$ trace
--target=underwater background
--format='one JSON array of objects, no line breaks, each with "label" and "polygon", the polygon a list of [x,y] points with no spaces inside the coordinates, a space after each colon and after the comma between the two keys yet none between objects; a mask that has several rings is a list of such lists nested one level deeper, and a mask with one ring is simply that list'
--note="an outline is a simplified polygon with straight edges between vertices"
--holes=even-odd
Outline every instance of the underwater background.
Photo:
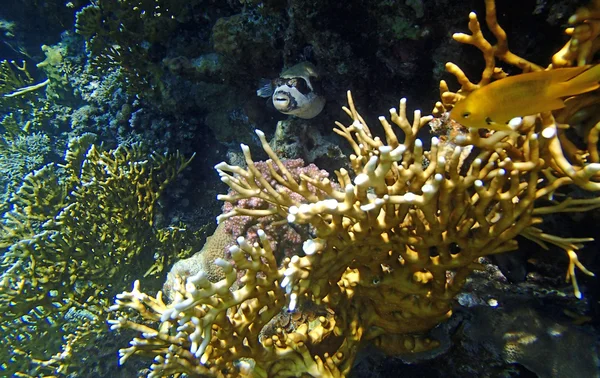
[{"label": "underwater background", "polygon": [[[347,90],[351,91],[361,115],[373,125],[405,96],[410,108],[429,114],[440,97],[440,79],[456,89],[458,81],[445,70],[446,62],[456,62],[472,81],[479,77],[484,63],[479,50],[452,40],[453,32],[467,32],[468,12],[485,15],[485,0],[348,0],[94,0],[4,0],[0,12],[0,285],[0,377],[147,377],[153,357],[135,355],[119,365],[119,349],[126,348],[139,329],[109,330],[115,296],[139,280],[146,293],[156,296],[175,263],[198,253],[217,226],[215,218],[228,208],[216,196],[229,190],[212,167],[222,161],[245,166],[240,143],[250,146],[254,162],[268,159],[254,130],[262,130],[280,159],[302,159],[303,173],[316,177],[350,165],[351,148],[332,129],[336,120],[346,120]],[[349,377],[600,377],[598,357],[600,287],[595,276],[577,275],[583,299],[574,298],[570,283],[564,280],[568,258],[555,246],[548,251],[522,237],[517,251],[485,257],[452,304],[453,316],[431,332],[441,346],[423,353],[389,356],[365,342],[354,361]],[[570,39],[563,33],[570,17],[588,1],[497,0],[498,20],[507,33],[511,50],[542,66]],[[324,101],[323,109],[305,119],[278,111],[271,98],[256,95],[262,85],[272,85],[274,90],[305,74],[284,72],[298,64],[318,70],[291,101],[310,108],[313,98],[298,100],[307,93]],[[571,238],[599,237],[600,212],[553,213],[544,218],[544,232]],[[292,256],[310,231],[287,228],[274,238],[283,256]],[[591,272],[600,272],[598,241],[589,241],[578,257]],[[508,335],[534,334],[534,342],[512,345]],[[230,243],[244,231],[231,227]],[[506,66],[507,74],[518,74],[520,70]],[[428,132],[420,131],[425,141],[431,138]],[[163,376],[181,376],[182,372],[171,372]]]}]

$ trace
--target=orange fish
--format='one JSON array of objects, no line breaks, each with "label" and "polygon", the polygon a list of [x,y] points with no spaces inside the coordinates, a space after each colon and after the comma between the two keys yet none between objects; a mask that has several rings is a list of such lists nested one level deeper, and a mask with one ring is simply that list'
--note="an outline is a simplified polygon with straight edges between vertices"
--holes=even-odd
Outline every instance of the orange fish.
[{"label": "orange fish", "polygon": [[559,109],[565,106],[562,99],[594,90],[600,87],[600,64],[568,68],[562,68],[544,71],[526,73],[508,77],[495,81],[472,92],[464,99],[456,103],[450,114],[450,118],[467,127],[482,128],[500,131],[514,131],[508,124],[511,119]]}]

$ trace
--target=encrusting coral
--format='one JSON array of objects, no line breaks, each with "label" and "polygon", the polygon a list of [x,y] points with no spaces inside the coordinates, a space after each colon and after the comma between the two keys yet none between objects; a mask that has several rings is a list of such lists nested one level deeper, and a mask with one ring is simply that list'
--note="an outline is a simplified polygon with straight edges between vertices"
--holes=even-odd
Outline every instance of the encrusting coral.
[{"label": "encrusting coral", "polygon": [[[418,353],[438,346],[437,341],[427,337],[427,332],[450,316],[453,298],[461,289],[470,272],[479,268],[478,258],[516,249],[519,234],[543,245],[554,244],[566,250],[569,260],[568,276],[572,281],[576,296],[581,296],[575,277],[575,267],[591,275],[578,260],[577,251],[586,239],[569,239],[546,234],[536,227],[545,213],[586,210],[600,206],[600,198],[563,200],[542,207],[538,200],[547,200],[561,187],[572,184],[589,191],[600,190],[600,165],[597,161],[595,131],[600,123],[588,129],[587,150],[580,150],[569,138],[567,121],[575,128],[573,108],[587,110],[587,122],[598,113],[588,106],[597,103],[597,92],[569,98],[566,109],[516,119],[513,132],[467,130],[447,119],[447,111],[470,91],[506,76],[494,65],[497,58],[526,70],[542,69],[508,51],[505,32],[497,25],[494,1],[486,0],[486,22],[498,41],[494,47],[484,38],[475,14],[469,15],[471,35],[454,35],[458,41],[475,45],[482,50],[487,65],[479,83],[473,85],[456,65],[448,64],[448,70],[456,76],[463,89],[456,93],[450,92],[446,83],[441,83],[442,101],[435,106],[436,119],[415,110],[412,121],[408,119],[406,100],[402,98],[398,109],[390,108],[390,118],[379,117],[385,138],[374,136],[348,93],[350,126],[337,122],[335,132],[347,140],[353,151],[349,161],[353,172],[336,170],[336,180],[301,175],[297,181],[269,145],[262,131],[256,132],[268,157],[269,179],[256,167],[248,146],[242,145],[247,168],[220,163],[216,167],[222,179],[234,192],[218,198],[234,204],[233,209],[217,218],[221,222],[234,216],[277,217],[292,224],[311,225],[313,236],[303,243],[303,254],[285,258],[280,266],[264,231],[258,230],[259,242],[249,243],[242,234],[230,251],[232,261],[214,260],[225,272],[225,278],[213,284],[202,271],[181,283],[172,301],[166,304],[160,291],[155,298],[141,292],[138,280],[131,291],[120,294],[111,309],[120,313],[111,323],[113,329],[134,329],[142,334],[120,351],[121,363],[136,354],[154,357],[149,377],[210,375],[222,377],[288,377],[292,376],[343,377],[349,373],[359,348],[368,340],[389,354]],[[429,125],[440,134],[432,138],[428,151],[418,136],[419,130]],[[270,205],[255,210],[235,206],[238,200],[260,200]],[[578,25],[596,12],[579,10],[572,22]],[[582,61],[581,54],[560,53],[569,65]],[[140,316],[130,317],[126,311],[131,309]]]}]

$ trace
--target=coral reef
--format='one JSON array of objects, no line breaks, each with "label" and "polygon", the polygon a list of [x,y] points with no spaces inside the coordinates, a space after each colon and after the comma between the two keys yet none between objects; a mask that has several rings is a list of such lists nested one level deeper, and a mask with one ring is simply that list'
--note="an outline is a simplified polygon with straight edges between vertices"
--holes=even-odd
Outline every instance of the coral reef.
[{"label": "coral reef", "polygon": [[279,157],[283,159],[293,159],[300,158],[306,161],[314,163],[321,168],[329,171],[339,167],[346,163],[346,159],[340,147],[329,138],[313,128],[305,121],[298,119],[291,119],[278,122],[272,139],[270,143]]},{"label": "coral reef", "polygon": [[[30,71],[26,59],[20,63],[4,60],[0,62],[0,143],[2,152],[0,160],[0,170],[2,174],[0,185],[4,190],[0,194],[0,209],[5,210],[9,204],[9,199],[21,182],[26,174],[38,169],[61,154],[60,148],[52,148],[61,144],[60,130],[65,126],[71,109],[66,105],[73,92],[68,84],[65,69],[68,65],[63,62],[62,55],[65,51],[59,46],[53,48],[44,45],[42,49],[47,53],[47,59]],[[36,79],[43,72],[48,74],[48,78]]]},{"label": "coral reef", "polygon": [[10,199],[11,210],[5,213],[0,224],[0,246],[2,250],[0,284],[0,307],[2,314],[3,344],[19,346],[13,349],[3,348],[1,359],[9,364],[2,367],[5,373],[11,375],[20,372],[21,376],[38,376],[42,374],[71,374],[95,359],[83,359],[81,352],[102,335],[107,308],[117,286],[130,281],[130,269],[134,267],[155,274],[171,264],[170,260],[190,255],[189,236],[184,229],[171,228],[155,229],[153,225],[157,200],[168,184],[190,163],[179,155],[149,155],[138,145],[107,151],[92,144],[95,138],[91,133],[72,140],[66,153],[64,165],[49,164],[25,177],[21,186]]},{"label": "coral reef", "polygon": [[[332,0],[25,0],[5,5],[0,21],[0,307],[6,315],[1,323],[0,376],[508,376],[572,371],[574,375],[590,376],[596,356],[593,337],[583,335],[597,333],[598,290],[590,271],[599,271],[592,238],[599,205],[598,90],[566,100],[566,108],[514,120],[512,133],[469,129],[448,118],[456,102],[504,76],[597,63],[599,1],[509,1],[496,14],[494,1],[425,2],[421,0],[337,2]],[[308,122],[280,114],[255,95],[260,78],[275,78],[279,72],[302,61],[312,62],[322,74],[321,93],[328,100],[321,114]],[[429,108],[441,78],[440,99],[431,118],[417,114],[409,125],[405,101],[380,125],[367,120],[403,92],[413,108]],[[222,209],[216,193],[226,193],[211,167],[220,163],[222,180],[229,185],[219,227],[197,254],[205,232],[215,229],[212,219]],[[340,118],[345,90],[352,89],[351,122],[331,132],[327,120]],[[451,42],[451,32],[464,28],[465,10],[471,10],[468,33],[453,38],[466,47]],[[580,341],[579,363],[559,360]],[[553,354],[555,364],[538,364],[537,349]],[[126,365],[116,367],[115,351],[142,332],[122,351]],[[119,295],[111,315],[111,299],[138,278],[133,291]],[[185,166],[189,175],[164,189]],[[474,13],[483,14],[485,4],[487,30]],[[523,303],[527,310],[513,311],[512,303]],[[142,357],[155,358],[150,371]],[[106,319],[120,332],[107,332]],[[180,156],[198,153],[191,163]],[[571,285],[563,283],[566,264]]]},{"label": "coral reef", "polygon": [[[566,131],[579,126],[572,118],[574,112],[586,109],[584,120],[594,119],[597,94],[574,96],[563,110],[515,119],[513,131],[488,132],[447,124],[446,112],[471,91],[506,76],[496,65],[496,58],[526,70],[542,69],[509,51],[504,30],[497,23],[494,0],[486,0],[486,23],[498,41],[493,45],[483,37],[475,12],[469,15],[471,35],[455,34],[454,39],[480,48],[487,63],[479,83],[472,83],[455,63],[446,66],[463,87],[452,93],[445,82],[440,83],[441,100],[433,111],[439,119],[431,125],[442,134],[432,138],[428,150],[417,134],[434,119],[415,110],[412,121],[408,120],[406,100],[390,110],[390,120],[378,117],[386,137],[377,137],[358,112],[349,93],[346,112],[351,118],[350,126],[337,122],[334,131],[351,145],[350,172],[345,169],[336,170],[336,180],[301,174],[298,181],[274,152],[261,130],[256,132],[269,159],[269,180],[253,160],[248,146],[242,145],[247,168],[221,163],[216,166],[221,178],[234,192],[218,197],[234,206],[218,218],[221,223],[234,216],[259,217],[272,216],[295,225],[310,225],[313,233],[303,244],[303,253],[285,258],[279,266],[276,252],[263,229],[257,231],[258,241],[239,236],[230,251],[233,262],[218,258],[214,263],[223,269],[226,278],[211,283],[202,271],[180,283],[173,300],[165,302],[160,291],[154,298],[142,292],[138,280],[131,291],[120,294],[111,309],[120,313],[111,323],[113,329],[133,329],[143,334],[121,351],[121,363],[136,354],[154,356],[150,376],[167,376],[172,374],[269,377],[305,376],[334,377],[347,376],[362,345],[369,341],[387,354],[417,354],[440,345],[427,332],[451,316],[453,301],[473,271],[484,267],[478,262],[483,257],[517,249],[517,236],[523,236],[545,247],[550,244],[563,248],[569,259],[567,273],[576,297],[581,297],[574,270],[593,275],[579,262],[578,251],[589,238],[565,238],[545,233],[538,227],[547,213],[586,211],[600,206],[598,197],[545,202],[567,185],[593,192],[599,190],[600,166],[597,161],[595,126],[587,129],[585,149],[578,147]],[[570,50],[588,45],[572,54],[558,53],[570,65],[587,61],[585,57],[593,55],[595,34],[571,32]],[[595,13],[582,8],[570,20],[576,28],[595,23]],[[282,325],[281,308],[292,314],[295,323],[290,327]],[[235,205],[244,201],[260,201],[269,205],[258,208]],[[512,360],[527,359],[530,352],[524,350]],[[142,322],[127,314],[128,308],[143,317]]]},{"label": "coral reef", "polygon": [[37,132],[26,135],[15,135],[11,136],[5,135],[0,141],[0,187],[2,190],[0,193],[0,209],[7,210],[10,196],[14,193],[20,184],[22,179],[26,174],[43,165],[51,149],[50,144],[50,140],[47,135]]},{"label": "coral reef", "polygon": [[14,95],[10,95],[19,88],[27,86],[33,82],[33,79],[29,73],[25,62],[23,62],[21,67],[14,61],[8,62],[7,60],[0,61],[0,93],[5,97],[14,97]]},{"label": "coral reef", "polygon": [[163,291],[167,297],[172,300],[175,296],[177,291],[182,289],[178,286],[188,278],[195,275],[202,271],[211,282],[218,282],[225,277],[221,268],[215,262],[218,258],[224,259],[228,247],[233,243],[234,239],[226,229],[223,222],[215,230],[212,236],[209,236],[201,250],[188,258],[177,261],[172,267],[168,274],[164,285],[163,286]]},{"label": "coral reef", "polygon": [[[278,252],[277,260],[279,261],[285,256],[289,257],[299,254],[302,248],[302,242],[310,235],[309,227],[282,223],[279,215],[269,213],[269,201],[259,198],[241,198],[232,202],[226,202],[223,206],[223,213],[233,215],[223,222],[226,231],[232,235],[232,243],[226,247],[231,247],[236,237],[244,234],[251,245],[259,240],[257,231],[261,230],[265,232],[272,248]],[[291,191],[285,186],[278,183],[277,178],[283,174],[279,166],[274,166],[272,161],[256,162],[254,166],[263,178],[275,190],[293,198],[299,203],[305,203],[304,198]],[[280,162],[287,173],[295,180],[300,180],[301,177],[306,176],[319,180],[329,178],[329,173],[320,169],[313,164],[305,165],[302,159],[290,159]],[[267,211],[264,216],[255,217],[255,213],[263,210]],[[236,196],[235,190],[230,190],[229,195]],[[310,186],[309,190],[316,190]]]},{"label": "coral reef", "polygon": [[469,347],[478,346],[485,349],[488,354],[499,355],[508,363],[521,364],[541,378],[546,377],[565,377],[570,376],[593,377],[598,375],[595,354],[595,346],[590,334],[566,321],[560,322],[554,319],[552,313],[542,308],[535,308],[535,302],[522,300],[513,302],[506,302],[499,311],[489,306],[477,306],[468,314],[472,317],[464,330],[465,335],[472,341]]},{"label": "coral reef", "polygon": [[[144,332],[148,339],[138,339],[132,347],[122,350],[122,360],[149,347],[158,355],[170,344],[175,345],[152,365],[155,374],[161,376],[177,370],[191,374],[238,375],[242,358],[252,358],[254,375],[287,376],[307,372],[315,376],[340,376],[348,373],[360,342],[369,340],[388,353],[415,353],[436,346],[436,341],[417,335],[432,328],[451,314],[451,302],[472,270],[479,268],[476,258],[515,249],[517,235],[537,236],[544,241],[569,244],[569,240],[538,234],[532,226],[540,221],[532,214],[553,210],[547,207],[534,208],[535,200],[547,194],[546,187],[536,188],[540,170],[544,169],[537,134],[531,131],[505,143],[516,146],[526,142],[526,153],[512,159],[492,149],[481,150],[466,174],[461,174],[459,163],[461,147],[451,148],[450,159],[437,138],[432,139],[432,149],[425,154],[416,133],[432,119],[416,113],[414,123],[407,122],[405,101],[401,102],[399,111],[391,110],[392,122],[406,133],[401,144],[390,124],[382,117],[387,144],[373,137],[349,98],[353,125],[346,127],[339,123],[336,131],[346,137],[355,151],[350,160],[356,176],[353,181],[345,170],[337,171],[339,190],[328,178],[320,179],[303,175],[298,183],[273,152],[260,131],[263,147],[272,159],[270,174],[285,190],[278,190],[265,179],[252,160],[248,148],[243,146],[248,170],[223,163],[217,166],[224,180],[236,193],[220,197],[235,203],[242,199],[266,201],[272,205],[264,210],[238,207],[220,217],[222,221],[233,216],[277,216],[297,224],[311,224],[316,236],[304,242],[304,255],[285,259],[282,267],[277,269],[274,252],[264,232],[259,230],[260,243],[238,238],[239,246],[230,250],[237,269],[244,272],[240,280],[241,288],[229,292],[237,277],[232,265],[221,258],[215,262],[225,271],[226,279],[210,284],[203,272],[189,278],[171,304],[165,304],[160,295],[155,298],[140,293],[138,283],[132,291],[119,295],[114,309],[131,307],[140,310],[147,320],[161,320],[163,330],[177,327],[176,339],[122,317],[112,322],[114,327],[132,328]],[[324,313],[317,322],[303,324],[289,332],[279,328],[267,338],[263,330],[278,313],[282,303],[287,303],[289,312],[304,311],[304,306],[322,306]],[[572,268],[580,265],[574,250],[568,250]]]}]

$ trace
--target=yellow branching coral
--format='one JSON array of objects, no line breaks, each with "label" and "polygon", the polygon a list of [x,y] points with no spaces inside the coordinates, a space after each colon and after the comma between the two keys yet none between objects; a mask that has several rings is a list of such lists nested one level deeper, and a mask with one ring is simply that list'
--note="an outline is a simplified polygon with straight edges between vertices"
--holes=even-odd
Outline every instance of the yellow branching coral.
[{"label": "yellow branching coral", "polygon": [[165,188],[190,162],[179,155],[148,156],[139,144],[108,151],[92,145],[95,138],[91,133],[71,140],[61,171],[55,164],[49,164],[25,177],[21,186],[11,198],[11,211],[6,212],[0,221],[0,301],[2,341],[5,345],[18,345],[18,348],[5,348],[0,352],[3,374],[26,376],[41,376],[45,374],[71,374],[79,369],[82,360],[80,352],[95,341],[103,332],[110,299],[118,290],[119,282],[129,282],[128,274],[132,266],[147,270],[153,263],[153,254],[158,258],[153,271],[158,271],[175,256],[172,251],[188,252],[180,231],[169,229],[156,230],[152,227],[155,214],[155,204]]},{"label": "yellow branching coral", "polygon": [[[273,253],[262,233],[262,245],[250,245],[241,237],[231,254],[237,269],[244,273],[238,289],[230,291],[235,282],[235,272],[229,262],[219,261],[229,277],[218,283],[209,283],[203,274],[189,278],[172,304],[165,304],[161,296],[152,298],[140,292],[138,283],[132,292],[120,295],[113,309],[135,308],[147,319],[161,322],[158,330],[134,322],[124,315],[113,322],[113,328],[133,328],[146,334],[122,352],[122,360],[139,353],[160,356],[152,366],[156,376],[164,376],[173,371],[233,376],[252,366],[256,376],[289,376],[307,372],[314,376],[343,376],[348,373],[360,341],[370,340],[389,353],[419,352],[437,345],[422,334],[451,315],[450,303],[470,272],[478,267],[477,257],[516,249],[517,234],[535,235],[534,201],[539,195],[537,184],[544,166],[538,134],[532,131],[515,139],[504,138],[505,149],[480,150],[466,172],[461,162],[463,148],[446,144],[434,137],[427,152],[416,133],[432,119],[415,112],[413,122],[408,121],[405,99],[401,100],[399,109],[390,109],[390,121],[379,117],[386,134],[384,140],[373,136],[348,95],[349,107],[344,109],[354,121],[348,127],[338,122],[336,132],[348,140],[354,152],[350,159],[354,174],[342,169],[336,172],[338,186],[327,179],[317,180],[302,175],[300,183],[294,179],[269,146],[263,133],[257,132],[263,147],[270,158],[271,176],[278,183],[306,200],[303,204],[284,192],[275,190],[256,168],[247,146],[242,146],[248,169],[222,163],[216,166],[222,178],[237,194],[219,196],[223,200],[233,202],[242,198],[259,198],[271,204],[268,209],[254,210],[237,208],[221,217],[278,215],[290,222],[313,225],[316,236],[304,243],[304,255],[286,259],[282,268],[276,269]],[[290,332],[279,327],[273,335],[264,332],[286,304],[288,311],[302,311],[313,306],[326,310],[316,323],[303,324]],[[574,247],[572,265],[578,265]],[[522,154],[511,158],[510,152],[515,150]],[[282,370],[283,366],[293,366],[293,370]]]},{"label": "yellow branching coral", "polygon": [[[128,328],[143,333],[121,352],[121,363],[134,354],[154,357],[151,377],[209,374],[220,377],[288,377],[293,376],[346,377],[361,345],[368,340],[389,354],[421,352],[438,346],[426,333],[451,315],[451,303],[471,272],[480,267],[478,258],[516,249],[518,234],[545,246],[553,243],[566,251],[570,261],[568,274],[579,297],[574,268],[591,275],[579,261],[576,252],[587,239],[568,239],[547,234],[538,228],[542,215],[562,211],[582,211],[600,206],[599,199],[571,200],[540,207],[537,200],[548,197],[561,187],[572,183],[588,190],[596,190],[597,165],[584,156],[577,162],[570,160],[569,150],[552,113],[524,117],[514,132],[495,132],[484,135],[475,130],[461,131],[459,125],[452,125],[445,114],[464,95],[504,75],[495,65],[496,57],[527,70],[542,69],[509,52],[505,33],[496,22],[494,2],[487,0],[487,23],[499,42],[493,46],[483,37],[475,13],[469,16],[472,35],[454,36],[457,40],[477,46],[482,50],[487,64],[479,84],[471,83],[456,65],[448,65],[463,87],[455,94],[442,82],[442,101],[436,107],[437,120],[416,111],[410,121],[405,99],[385,117],[378,118],[385,133],[383,138],[375,136],[357,110],[349,92],[346,112],[351,119],[349,126],[338,122],[334,131],[348,141],[353,152],[349,159],[352,172],[340,168],[335,179],[301,176],[297,181],[270,147],[263,132],[257,131],[262,147],[269,157],[269,180],[257,168],[248,146],[242,145],[247,168],[221,163],[215,166],[223,180],[234,192],[218,198],[234,204],[233,210],[218,217],[219,221],[235,216],[278,216],[285,222],[310,225],[315,235],[303,243],[303,254],[285,259],[280,267],[263,231],[259,233],[260,241],[251,245],[243,236],[231,250],[233,263],[222,259],[216,261],[227,277],[212,284],[202,271],[178,285],[172,303],[165,303],[160,292],[155,298],[142,293],[137,281],[132,291],[119,295],[112,309],[120,314],[111,323],[113,329]],[[234,207],[237,200],[256,198],[270,205],[263,209]],[[438,131],[427,150],[417,133],[427,125]],[[285,310],[297,321],[290,327],[281,323]],[[132,308],[144,321],[127,315]]]},{"label": "yellow branching coral", "polygon": [[572,38],[552,57],[552,64],[556,67],[562,67],[574,65],[583,65],[591,63],[594,56],[600,47],[600,1],[596,0],[592,0],[589,5],[578,9],[575,14],[570,17],[568,21],[571,26],[564,31]]},{"label": "yellow branching coral", "polygon": [[[237,194],[219,197],[227,202],[255,196],[271,204],[270,209],[254,210],[236,208],[219,219],[238,215],[261,216],[267,214],[277,214],[293,223],[309,223],[315,228],[315,237],[304,244],[304,255],[287,259],[279,270],[264,234],[260,234],[262,245],[251,246],[242,238],[238,239],[239,247],[232,248],[232,257],[238,271],[244,272],[239,289],[231,290],[237,277],[232,265],[222,259],[217,262],[226,271],[227,279],[211,284],[202,273],[188,279],[172,303],[166,304],[160,295],[152,298],[140,292],[138,282],[132,291],[120,295],[113,309],[134,308],[145,318],[161,323],[158,329],[135,322],[124,315],[113,322],[113,328],[132,328],[146,335],[121,352],[123,361],[134,353],[158,356],[152,366],[154,376],[166,376],[174,372],[236,376],[252,367],[254,376],[294,376],[303,372],[316,376],[345,376],[349,370],[360,341],[370,340],[389,353],[417,352],[435,346],[436,342],[420,335],[450,315],[450,303],[469,273],[478,267],[477,257],[516,249],[516,235],[523,232],[534,233],[534,201],[537,196],[537,184],[543,164],[538,136],[532,130],[522,141],[520,159],[510,159],[506,151],[481,150],[465,174],[460,164],[462,147],[449,147],[433,137],[431,151],[423,151],[423,144],[415,135],[432,119],[415,112],[413,123],[407,119],[405,99],[401,101],[399,110],[391,109],[391,123],[381,116],[380,121],[386,132],[385,142],[373,136],[349,97],[350,107],[345,109],[354,122],[347,127],[338,122],[336,131],[350,142],[354,152],[350,159],[356,177],[343,169],[336,173],[340,191],[328,179],[318,180],[308,177],[295,181],[271,149],[262,133],[257,132],[263,147],[282,174],[271,168],[271,176],[279,183],[308,201],[302,204],[280,191],[275,191],[254,166],[248,147],[242,146],[248,169],[220,163],[217,167],[223,179]],[[323,310],[316,322],[302,324],[290,332],[278,327],[273,334],[265,331],[285,306],[291,311],[302,311],[314,305]],[[403,131],[403,142],[399,142],[396,129]]]},{"label": "yellow branching coral", "polygon": [[25,60],[22,62],[22,66],[19,66],[17,62],[4,60],[0,62],[0,95],[5,96],[12,97],[15,92],[20,88],[28,86],[33,83],[33,79],[27,69]]},{"label": "yellow branching coral", "polygon": [[20,66],[14,61],[9,62],[6,60],[0,61],[0,95],[4,97],[18,97],[37,90],[46,86],[50,82],[48,80],[33,85],[33,79],[27,69],[25,60],[22,62],[22,66]]},{"label": "yellow branching coral", "polygon": [[[600,160],[598,148],[600,129],[599,94],[598,90],[565,99],[565,107],[556,111],[524,116],[515,127],[522,135],[535,131],[541,138],[541,156],[544,166],[541,170],[544,185],[537,192],[535,198],[551,198],[558,188],[573,184],[589,191],[600,191]],[[485,0],[486,10],[486,24],[496,39],[495,45],[484,38],[476,13],[469,14],[469,28],[471,34],[456,33],[452,37],[459,42],[474,45],[483,53],[485,65],[480,81],[476,84],[471,82],[456,64],[447,63],[446,69],[456,77],[461,87],[458,92],[451,92],[445,80],[440,82],[441,102],[436,103],[433,114],[440,117],[468,94],[494,80],[500,80],[507,75],[496,64],[497,59],[526,71],[539,71],[545,69],[510,51],[506,33],[497,22],[495,0]],[[592,1],[589,6],[578,9],[569,19],[571,26],[565,32],[572,37],[552,58],[552,62],[547,69],[589,64],[600,45],[600,23],[599,19],[600,5],[599,1]],[[574,274],[574,268],[578,267],[588,275],[593,275],[579,263],[575,253],[590,238],[566,239],[552,237],[533,227],[524,230],[521,235],[529,238],[547,249],[547,243],[556,245],[566,251],[570,261],[567,278],[572,281],[576,296],[581,296]],[[481,137],[479,130],[470,129],[467,135],[459,137],[456,141],[459,145],[471,145],[488,150],[495,149],[500,145],[505,149],[508,144],[501,143],[508,135],[504,132],[497,132],[486,138]],[[600,197],[582,200],[567,199],[562,204],[532,211],[535,216],[555,211],[582,211],[600,207]],[[582,140],[571,140],[574,135],[583,135]],[[575,133],[567,133],[568,129],[574,129]],[[537,218],[536,223],[542,222]]]}]

